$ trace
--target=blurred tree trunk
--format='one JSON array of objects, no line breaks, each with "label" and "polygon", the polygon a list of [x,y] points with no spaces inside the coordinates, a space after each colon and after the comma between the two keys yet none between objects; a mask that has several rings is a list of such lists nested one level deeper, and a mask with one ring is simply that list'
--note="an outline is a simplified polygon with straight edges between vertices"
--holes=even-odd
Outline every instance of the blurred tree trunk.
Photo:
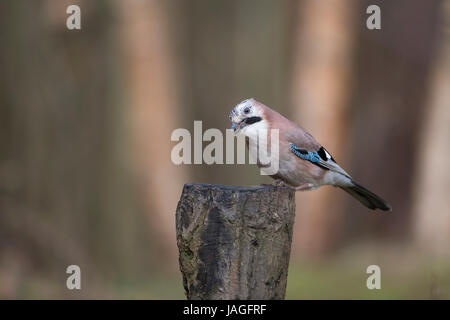
[{"label": "blurred tree trunk", "polygon": [[142,235],[140,218],[130,199],[130,185],[126,179],[122,161],[122,129],[120,125],[122,111],[118,103],[121,93],[118,83],[119,76],[115,42],[116,37],[110,1],[76,1],[82,7],[82,31],[69,31],[66,27],[66,9],[73,1],[43,0],[39,1],[5,0],[0,3],[0,32],[2,43],[0,60],[0,274],[3,268],[14,268],[15,271],[7,274],[22,274],[21,282],[42,272],[56,274],[59,280],[69,264],[78,264],[84,271],[92,289],[99,274],[106,277],[120,270],[145,268],[147,257],[143,255],[139,240]]},{"label": "blurred tree trunk", "polygon": [[423,130],[419,138],[418,167],[417,174],[414,178],[414,209],[415,219],[414,223],[416,240],[421,248],[434,255],[449,255],[450,233],[450,200],[449,196],[450,184],[450,171],[448,163],[450,158],[450,150],[449,146],[450,136],[450,109],[449,105],[450,97],[450,44],[449,40],[450,12],[450,1],[441,2],[439,32],[440,30],[438,54],[433,63],[430,92],[427,105],[427,112],[423,120]]},{"label": "blurred tree trunk", "polygon": [[[437,1],[359,1],[361,6],[358,24],[357,71],[355,79],[355,95],[349,115],[351,122],[351,132],[348,140],[352,147],[350,154],[351,165],[348,171],[355,180],[386,199],[393,206],[393,213],[388,217],[384,214],[374,214],[349,197],[348,218],[349,223],[345,234],[350,238],[355,235],[366,238],[372,236],[397,238],[397,240],[406,239],[410,231],[413,176],[416,168],[416,156],[424,151],[419,147],[418,140],[425,109],[425,101],[429,72],[434,50],[438,8]],[[381,30],[367,30],[365,9],[372,4],[378,4],[381,9]]]},{"label": "blurred tree trunk", "polygon": [[141,197],[148,217],[149,225],[153,235],[151,239],[159,250],[158,255],[167,257],[172,262],[176,261],[175,228],[175,212],[180,192],[185,181],[184,166],[176,167],[171,161],[170,157],[172,145],[170,138],[172,132],[182,116],[182,108],[177,106],[181,103],[177,97],[177,81],[174,64],[174,53],[170,41],[170,22],[164,2],[156,0],[146,1],[129,0],[125,1],[117,1],[121,18],[121,40],[124,57],[126,96],[125,106],[128,110],[129,129],[132,135],[132,159],[136,159],[134,175],[139,187]]},{"label": "blurred tree trunk", "polygon": [[[104,114],[101,106],[109,104],[111,96],[104,93],[111,84],[107,73],[95,72],[99,69],[110,70],[111,56],[98,57],[110,46],[105,19],[97,15],[103,8],[106,13],[108,8],[100,6],[91,6],[91,15],[86,14],[85,18],[96,16],[98,29],[72,35],[70,40],[64,17],[58,25],[53,24],[55,20],[49,19],[48,2],[2,1],[1,15],[2,27],[2,42],[5,47],[1,52],[1,109],[2,131],[1,188],[8,191],[3,193],[0,226],[6,230],[0,234],[8,236],[0,242],[4,245],[14,247],[39,267],[54,267],[62,261],[75,261],[81,265],[86,262],[87,254],[84,250],[89,245],[100,261],[112,252],[103,247],[102,231],[106,226],[97,224],[103,211],[103,203],[96,196],[104,187],[102,178],[107,174],[110,146],[106,142],[110,117]],[[97,53],[87,57],[83,54],[83,50]],[[94,43],[90,42],[91,37],[103,39]],[[59,271],[65,270],[65,266],[61,265]],[[53,259],[53,266],[46,263]],[[97,233],[89,231],[95,227]],[[84,48],[77,51],[73,48]]]},{"label": "blurred tree trunk", "polygon": [[[348,107],[352,82],[354,23],[354,13],[355,2],[336,0],[307,0],[300,3],[297,10],[297,17],[296,34],[294,40],[293,71],[291,93],[293,111],[293,120],[303,127],[316,137],[342,166],[346,168],[346,144],[348,120]],[[303,193],[297,192],[297,211],[297,221],[295,225],[294,250],[309,256],[319,256],[329,249],[334,241],[343,215],[342,200],[344,193],[331,187],[324,187],[315,191]]]}]

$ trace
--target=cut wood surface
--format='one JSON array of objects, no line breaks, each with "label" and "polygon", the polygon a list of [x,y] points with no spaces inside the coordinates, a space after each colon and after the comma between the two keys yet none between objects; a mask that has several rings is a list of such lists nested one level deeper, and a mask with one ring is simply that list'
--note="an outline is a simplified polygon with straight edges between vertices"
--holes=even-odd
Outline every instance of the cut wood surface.
[{"label": "cut wood surface", "polygon": [[284,299],[285,294],[295,212],[295,193],[291,188],[272,186],[242,187],[201,184],[185,184],[176,212],[177,243],[179,250],[179,260],[187,299]]}]

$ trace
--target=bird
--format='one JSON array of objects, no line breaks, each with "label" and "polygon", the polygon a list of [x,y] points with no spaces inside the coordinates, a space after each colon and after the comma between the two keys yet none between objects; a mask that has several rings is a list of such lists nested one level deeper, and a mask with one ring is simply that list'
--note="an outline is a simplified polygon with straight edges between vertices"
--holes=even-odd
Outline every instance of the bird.
[{"label": "bird", "polygon": [[[348,193],[368,208],[373,210],[378,209],[385,211],[392,211],[392,207],[384,200],[358,183],[345,171],[340,167],[328,151],[307,131],[295,123],[289,120],[279,113],[253,98],[249,98],[236,105],[229,114],[229,118],[232,123],[231,129],[235,135],[243,135],[251,139],[257,139],[258,133],[262,130],[278,129],[279,135],[279,170],[271,176],[275,181],[275,185],[284,185],[299,191],[313,190],[325,185],[329,185],[340,188]],[[267,147],[271,142],[267,138]],[[258,161],[257,166],[262,166]]]}]

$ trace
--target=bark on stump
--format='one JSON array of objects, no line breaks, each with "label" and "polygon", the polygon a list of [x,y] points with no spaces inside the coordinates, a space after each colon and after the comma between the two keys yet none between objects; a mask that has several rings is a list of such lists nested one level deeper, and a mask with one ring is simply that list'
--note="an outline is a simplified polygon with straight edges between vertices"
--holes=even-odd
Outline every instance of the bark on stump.
[{"label": "bark on stump", "polygon": [[267,186],[245,187],[199,184],[185,184],[176,212],[177,243],[179,250],[179,261],[187,299],[284,299],[285,294],[295,212],[295,192],[286,187]]}]

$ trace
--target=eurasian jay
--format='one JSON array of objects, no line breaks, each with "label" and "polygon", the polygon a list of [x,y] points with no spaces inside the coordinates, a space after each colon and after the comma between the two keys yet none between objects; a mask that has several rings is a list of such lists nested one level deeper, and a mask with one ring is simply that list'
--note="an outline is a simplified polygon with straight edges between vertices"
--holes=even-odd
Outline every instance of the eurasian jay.
[{"label": "eurasian jay", "polygon": [[[331,185],[343,189],[370,209],[392,210],[391,206],[385,201],[353,180],[350,175],[341,168],[323,146],[318,143],[312,135],[274,110],[252,98],[243,101],[234,107],[229,116],[235,134],[240,134],[253,139],[257,139],[258,131],[262,129],[266,130],[279,129],[279,169],[277,173],[270,176],[275,179],[277,184],[285,184],[298,190],[309,190],[318,188],[323,185]],[[266,143],[270,145],[270,139]]]}]

